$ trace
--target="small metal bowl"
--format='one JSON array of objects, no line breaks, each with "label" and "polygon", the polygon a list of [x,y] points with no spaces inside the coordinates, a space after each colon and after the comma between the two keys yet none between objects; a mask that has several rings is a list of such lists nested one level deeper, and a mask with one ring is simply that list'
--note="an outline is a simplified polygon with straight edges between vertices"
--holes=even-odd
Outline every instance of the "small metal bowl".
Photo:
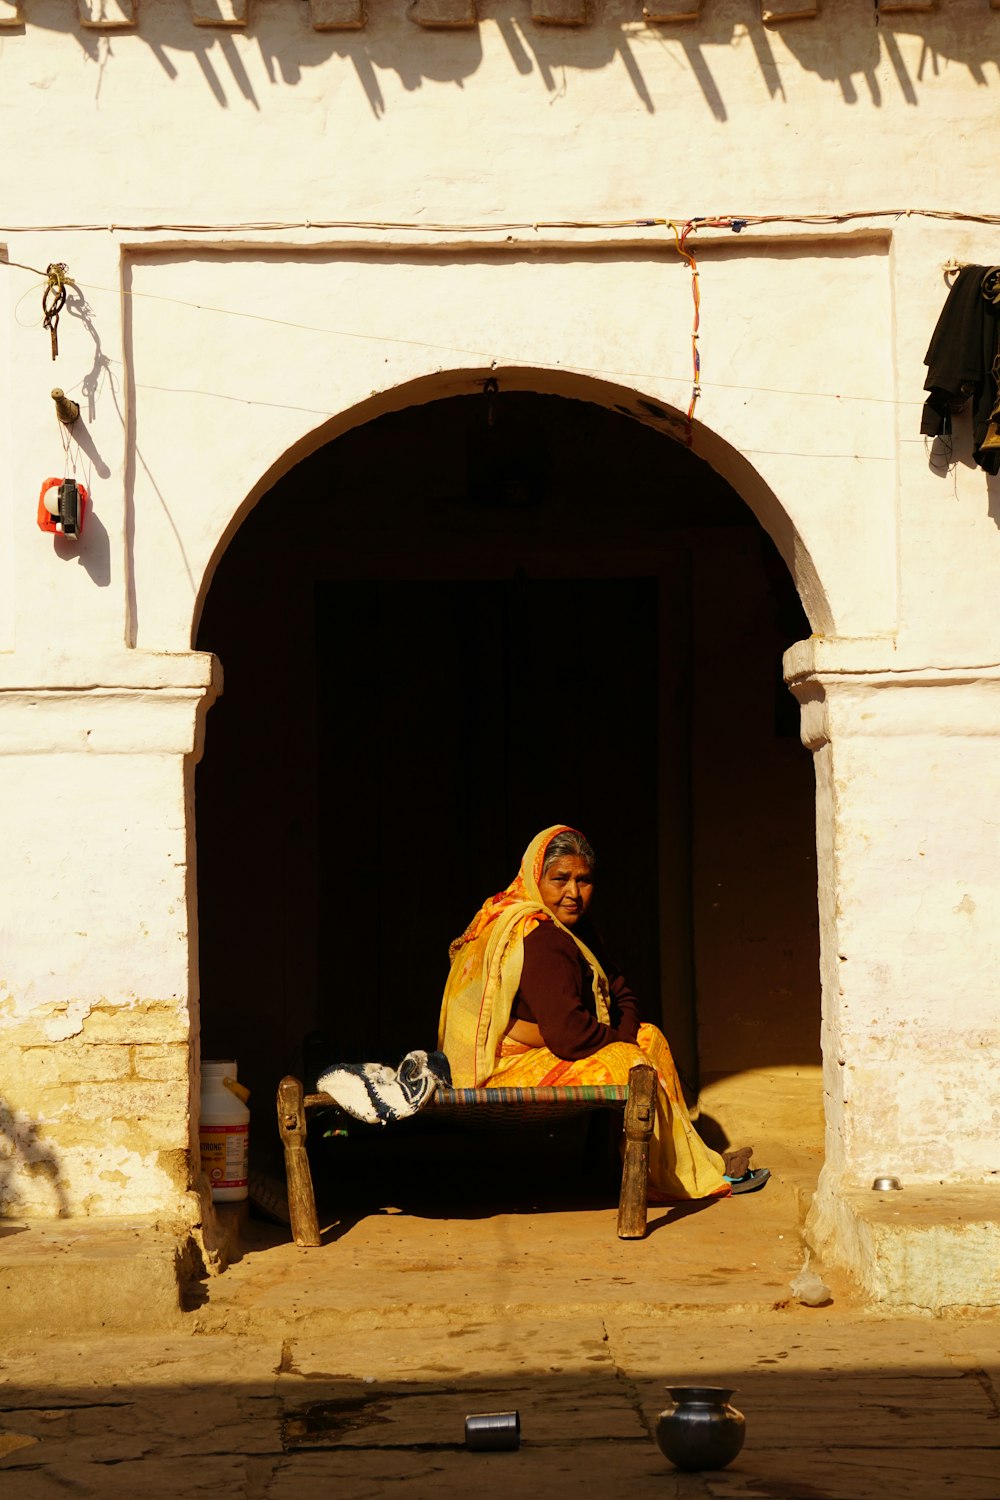
[{"label": "small metal bowl", "polygon": [[888,1175],[875,1177],[871,1188],[875,1191],[900,1191],[902,1186],[898,1177]]}]

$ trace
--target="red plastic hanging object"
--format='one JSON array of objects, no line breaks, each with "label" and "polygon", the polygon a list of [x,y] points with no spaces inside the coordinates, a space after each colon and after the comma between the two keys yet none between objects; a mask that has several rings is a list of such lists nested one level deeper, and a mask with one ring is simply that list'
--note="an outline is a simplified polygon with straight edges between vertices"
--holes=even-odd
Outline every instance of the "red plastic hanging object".
[{"label": "red plastic hanging object", "polygon": [[[63,478],[49,478],[43,482],[38,502],[37,523],[41,530],[75,540],[82,534],[89,497],[87,489],[75,480]],[[57,491],[56,495],[46,498],[54,487]]]}]

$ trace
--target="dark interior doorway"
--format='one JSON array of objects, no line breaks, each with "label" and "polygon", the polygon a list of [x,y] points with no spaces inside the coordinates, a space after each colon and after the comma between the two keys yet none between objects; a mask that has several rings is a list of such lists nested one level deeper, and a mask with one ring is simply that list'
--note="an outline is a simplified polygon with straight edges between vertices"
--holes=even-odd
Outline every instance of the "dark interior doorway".
[{"label": "dark interior doorway", "polygon": [[659,990],[657,882],[657,722],[659,670],[657,578],[539,579],[520,574],[509,580],[345,581],[318,584],[316,596],[320,777],[319,826],[337,832],[320,850],[319,884],[328,912],[354,911],[350,947],[331,943],[320,950],[319,992],[365,995],[364,1007],[332,1018],[336,1048],[346,1057],[392,1058],[427,1039],[440,1000],[446,935],[461,931],[477,903],[512,878],[529,834],[556,821],[585,827],[596,849],[607,849],[615,821],[628,829],[630,905],[619,910],[610,891],[615,931],[633,955],[631,980],[642,994]]},{"label": "dark interior doorway", "polygon": [[607,941],[654,1019],[662,1018],[684,1078],[819,1060],[819,997],[812,768],[779,672],[782,649],[809,631],[788,573],[759,524],[732,489],[681,445],[619,413],[565,399],[517,393],[441,400],[384,417],[348,433],[297,466],[256,506],[221,560],[206,603],[197,645],[222,657],[227,691],[210,716],[196,792],[203,1055],[236,1054],[243,1078],[266,1100],[283,1072],[302,1068],[302,1038],[321,1027],[344,1059],[397,1061],[403,1050],[432,1044],[449,943],[484,898],[513,878],[522,850],[537,829],[556,820],[582,824],[601,858],[600,919]]}]

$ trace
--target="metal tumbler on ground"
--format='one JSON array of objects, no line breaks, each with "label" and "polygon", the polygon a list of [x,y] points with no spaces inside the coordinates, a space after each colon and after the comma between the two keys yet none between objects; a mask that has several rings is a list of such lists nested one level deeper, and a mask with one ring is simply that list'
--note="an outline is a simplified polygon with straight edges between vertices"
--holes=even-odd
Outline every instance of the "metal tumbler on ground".
[{"label": "metal tumbler on ground", "polygon": [[519,1449],[520,1440],[520,1419],[518,1411],[467,1415],[465,1422],[465,1444],[469,1451],[507,1451]]}]

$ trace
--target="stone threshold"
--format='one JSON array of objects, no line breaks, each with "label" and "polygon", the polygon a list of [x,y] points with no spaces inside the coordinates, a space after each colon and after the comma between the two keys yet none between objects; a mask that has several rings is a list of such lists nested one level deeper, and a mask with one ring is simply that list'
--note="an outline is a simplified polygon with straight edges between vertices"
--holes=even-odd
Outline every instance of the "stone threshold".
[{"label": "stone threshold", "polygon": [[[833,1211],[839,1240],[849,1259],[851,1273],[879,1311],[941,1313],[1000,1307],[1000,1175],[995,1183],[923,1184],[890,1191],[854,1189],[839,1192]],[[824,1218],[831,1212],[826,1204]]]},{"label": "stone threshold", "polygon": [[137,1216],[126,1218],[96,1218],[76,1220],[0,1220],[0,1324],[7,1339],[22,1335],[71,1336],[101,1332],[126,1333],[184,1329],[180,1290],[187,1233],[154,1217]]}]

